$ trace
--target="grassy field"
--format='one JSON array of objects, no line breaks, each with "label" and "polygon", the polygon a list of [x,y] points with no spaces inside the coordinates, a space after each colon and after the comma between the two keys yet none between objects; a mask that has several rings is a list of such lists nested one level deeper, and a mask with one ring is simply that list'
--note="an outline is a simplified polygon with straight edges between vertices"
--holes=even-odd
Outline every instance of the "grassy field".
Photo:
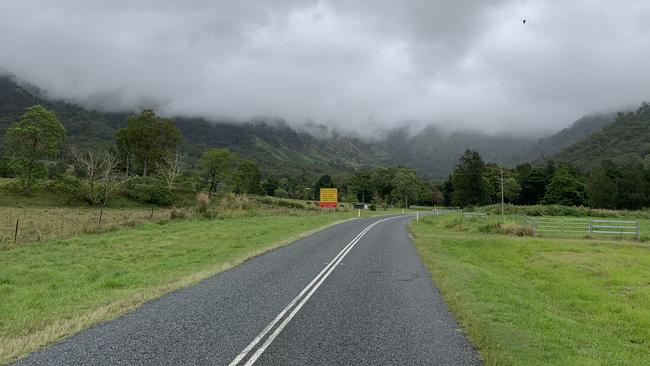
[{"label": "grassy field", "polygon": [[[147,222],[170,218],[172,210],[176,211],[184,209],[156,208],[112,208],[104,209],[85,207],[21,207],[0,207],[0,249],[13,245],[16,226],[18,220],[18,234],[15,239],[17,244],[36,242],[67,238],[78,234],[110,231],[124,227],[132,227]],[[101,212],[101,224],[99,220]]]},{"label": "grassy field", "polygon": [[[105,208],[77,206],[41,207],[32,205],[26,206],[0,206],[0,250],[22,244],[69,238],[79,234],[108,232],[121,228],[133,227],[145,223],[169,219],[174,216],[187,217],[197,216],[195,207],[172,208],[139,206],[116,208]],[[259,213],[269,215],[271,211],[281,214],[295,214],[296,212],[310,214],[328,214],[328,211],[320,211],[312,204],[308,205],[306,201],[252,196],[250,197],[228,197],[214,200],[209,209],[209,214],[214,217],[226,217],[252,215]],[[373,211],[362,210],[363,217],[379,215],[401,213],[400,209]],[[336,214],[351,218],[356,211],[339,209]],[[18,220],[18,232],[16,236],[16,224]],[[413,214],[415,210],[407,210]]]},{"label": "grassy field", "polygon": [[223,220],[185,220],[143,224],[137,227],[100,234],[85,234],[64,240],[18,246],[0,252],[0,298],[2,302],[0,309],[0,363],[6,362],[46,344],[83,329],[95,323],[115,317],[167,292],[196,282],[235,265],[250,257],[292,241],[300,236],[350,216],[353,213],[332,215],[315,213],[307,215],[268,215],[248,217],[235,217]]},{"label": "grassy field", "polygon": [[482,233],[477,230],[464,230],[455,225],[456,215],[429,217],[412,224],[411,229],[416,239],[416,247],[451,308],[488,365],[650,365],[650,245],[631,241],[605,241],[601,240],[517,237],[499,234]]}]

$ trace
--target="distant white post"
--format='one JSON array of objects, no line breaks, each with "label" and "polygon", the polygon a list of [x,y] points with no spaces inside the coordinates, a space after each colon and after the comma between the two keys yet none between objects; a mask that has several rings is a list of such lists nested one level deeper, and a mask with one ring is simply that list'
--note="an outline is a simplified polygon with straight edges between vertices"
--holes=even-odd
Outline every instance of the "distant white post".
[{"label": "distant white post", "polygon": [[361,215],[361,209],[358,209],[358,216],[360,219]]},{"label": "distant white post", "polygon": [[416,212],[416,222],[419,222],[419,212]]}]

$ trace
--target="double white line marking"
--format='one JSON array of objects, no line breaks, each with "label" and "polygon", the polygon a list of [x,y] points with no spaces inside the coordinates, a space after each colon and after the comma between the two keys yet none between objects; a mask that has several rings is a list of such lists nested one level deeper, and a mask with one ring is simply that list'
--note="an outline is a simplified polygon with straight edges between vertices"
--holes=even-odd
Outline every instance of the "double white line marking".
[{"label": "double white line marking", "polygon": [[[296,296],[254,340],[228,365],[231,366],[239,365],[256,346],[273,330],[273,331],[251,356],[244,365],[247,366],[253,365],[268,347],[303,306],[343,259],[364,235],[375,226],[381,223],[397,217],[392,217],[375,222],[368,226],[362,231],[336,255],[332,261]],[[278,327],[275,326],[281,321]]]}]

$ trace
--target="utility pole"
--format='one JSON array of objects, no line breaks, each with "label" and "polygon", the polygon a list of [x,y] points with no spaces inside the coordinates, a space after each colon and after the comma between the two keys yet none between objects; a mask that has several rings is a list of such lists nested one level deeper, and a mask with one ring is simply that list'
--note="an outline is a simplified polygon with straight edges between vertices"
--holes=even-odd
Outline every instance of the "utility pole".
[{"label": "utility pole", "polygon": [[503,170],[502,168],[500,172],[501,184],[501,213],[504,224],[505,223],[504,208],[504,185],[503,174]]}]

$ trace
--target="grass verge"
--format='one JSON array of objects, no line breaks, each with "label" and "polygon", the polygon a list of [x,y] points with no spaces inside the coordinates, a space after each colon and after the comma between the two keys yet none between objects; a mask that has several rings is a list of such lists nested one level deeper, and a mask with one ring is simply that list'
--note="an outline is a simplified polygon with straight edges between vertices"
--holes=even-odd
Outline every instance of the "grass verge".
[{"label": "grass verge", "polygon": [[187,220],[145,224],[130,230],[121,230],[100,234],[86,234],[65,240],[19,246],[0,252],[0,363],[6,363],[48,344],[100,322],[114,318],[168,292],[197,282],[236,265],[249,258],[286,244],[336,223],[350,216],[340,215],[315,214],[306,216],[273,215],[231,218],[223,220]]},{"label": "grass verge", "polygon": [[455,231],[447,227],[453,217],[428,217],[412,223],[411,230],[415,237],[416,247],[451,309],[465,329],[487,365],[595,365],[610,364],[633,365],[650,364],[650,246],[632,242],[519,237]]}]

